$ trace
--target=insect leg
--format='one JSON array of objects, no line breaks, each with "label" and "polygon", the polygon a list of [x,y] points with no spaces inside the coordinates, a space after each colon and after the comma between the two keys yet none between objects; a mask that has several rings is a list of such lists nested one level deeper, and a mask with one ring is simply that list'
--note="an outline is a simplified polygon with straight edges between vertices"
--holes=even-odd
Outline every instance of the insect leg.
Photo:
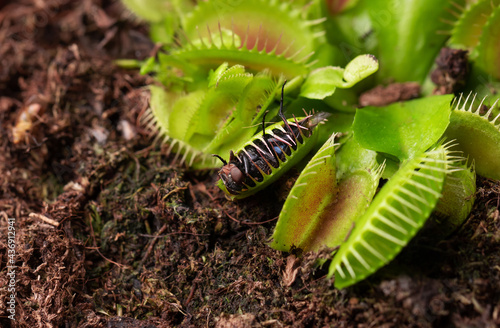
[{"label": "insect leg", "polygon": [[247,156],[241,156],[243,160],[244,168],[246,176],[250,176],[250,167],[251,163],[249,163],[249,157]]}]

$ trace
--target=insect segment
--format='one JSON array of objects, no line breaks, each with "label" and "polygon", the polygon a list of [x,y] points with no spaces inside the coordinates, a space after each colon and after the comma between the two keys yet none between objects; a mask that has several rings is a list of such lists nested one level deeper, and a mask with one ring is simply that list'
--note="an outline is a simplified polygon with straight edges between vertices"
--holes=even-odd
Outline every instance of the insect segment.
[{"label": "insect segment", "polygon": [[235,153],[231,151],[228,163],[219,155],[213,155],[220,159],[224,165],[219,172],[220,179],[218,185],[226,194],[230,200],[241,199],[249,196],[266,187],[302,159],[313,147],[317,139],[316,129],[320,123],[324,121],[329,114],[322,112],[299,118],[286,119],[283,113],[283,91],[286,81],[282,88],[279,115],[282,121],[274,124],[267,128],[267,133],[265,126],[265,114],[263,120],[263,128],[262,135],[256,135],[239,150]]}]

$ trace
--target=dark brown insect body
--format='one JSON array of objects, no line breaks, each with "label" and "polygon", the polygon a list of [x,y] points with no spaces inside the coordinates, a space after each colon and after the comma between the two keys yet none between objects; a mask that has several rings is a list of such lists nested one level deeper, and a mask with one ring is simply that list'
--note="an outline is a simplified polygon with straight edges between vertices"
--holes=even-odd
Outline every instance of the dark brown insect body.
[{"label": "dark brown insect body", "polygon": [[312,133],[312,129],[325,119],[328,114],[324,113],[320,113],[313,115],[309,115],[299,120],[295,119],[287,121],[283,113],[283,88],[282,91],[279,114],[283,122],[275,124],[271,127],[267,133],[265,127],[265,114],[263,120],[263,131],[262,135],[256,136],[239,151],[236,154],[231,151],[229,161],[227,162],[219,156],[214,154],[225,164],[218,173],[228,193],[234,195],[239,195],[251,190],[255,189],[262,184],[273,174],[277,174],[276,169],[280,169],[289,158],[296,153],[299,147],[311,137]]}]

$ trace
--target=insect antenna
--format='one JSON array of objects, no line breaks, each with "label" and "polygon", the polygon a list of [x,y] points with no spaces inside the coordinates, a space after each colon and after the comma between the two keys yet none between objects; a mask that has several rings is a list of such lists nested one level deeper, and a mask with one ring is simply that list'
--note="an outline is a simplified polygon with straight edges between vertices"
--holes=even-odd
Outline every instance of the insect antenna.
[{"label": "insect antenna", "polygon": [[221,160],[224,165],[227,165],[227,163],[223,158],[216,154],[211,155],[214,157],[216,157],[220,160]]},{"label": "insect antenna", "polygon": [[282,86],[281,97],[279,113],[280,118],[283,120],[284,124],[292,135],[295,140],[297,142],[295,134],[289,125],[287,120],[283,113],[284,92],[284,88],[287,82],[286,79]]},{"label": "insect antenna", "polygon": [[265,130],[265,118],[268,112],[269,112],[268,110],[264,112],[262,123],[263,137],[264,139],[266,135]]}]

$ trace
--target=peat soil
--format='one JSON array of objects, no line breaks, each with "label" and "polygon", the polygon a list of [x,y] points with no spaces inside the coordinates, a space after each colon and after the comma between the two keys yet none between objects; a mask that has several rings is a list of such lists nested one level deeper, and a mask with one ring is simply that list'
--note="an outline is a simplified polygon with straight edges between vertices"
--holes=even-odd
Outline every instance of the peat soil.
[{"label": "peat soil", "polygon": [[[144,86],[154,82],[136,71],[120,69],[112,61],[121,58],[143,59],[155,52],[155,46],[149,42],[147,28],[126,12],[118,1],[20,0],[0,5],[0,327],[318,327],[496,327],[500,325],[500,184],[478,178],[477,200],[472,213],[461,229],[445,240],[433,241],[421,234],[389,265],[365,281],[341,291],[335,289],[324,268],[313,266],[319,254],[305,254],[300,258],[271,249],[267,245],[283,200],[284,188],[269,189],[247,200],[232,204],[215,186],[216,172],[189,172],[173,163],[173,156],[165,155],[167,147],[154,143],[139,121],[147,106],[148,94]],[[9,320],[6,301],[9,294],[7,241],[8,218],[15,218],[16,321]]]}]

